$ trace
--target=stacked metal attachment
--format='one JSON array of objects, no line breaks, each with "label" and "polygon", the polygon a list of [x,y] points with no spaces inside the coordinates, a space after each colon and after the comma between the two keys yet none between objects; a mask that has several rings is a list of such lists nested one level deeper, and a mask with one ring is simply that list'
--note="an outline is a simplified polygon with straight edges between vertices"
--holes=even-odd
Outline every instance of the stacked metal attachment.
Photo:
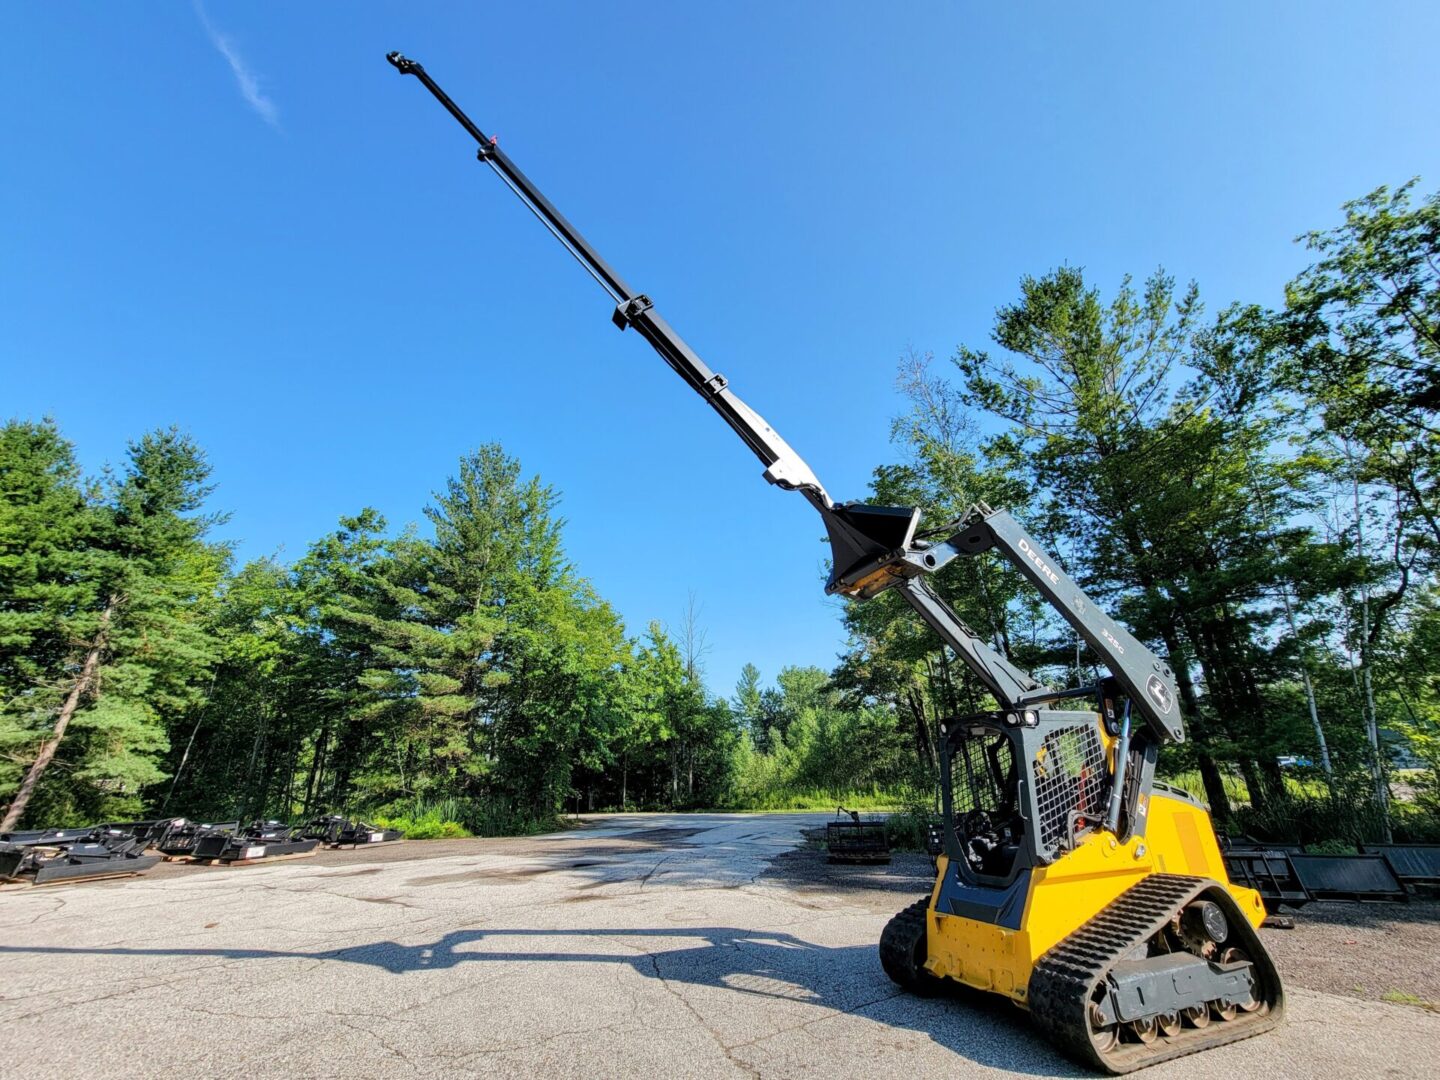
[{"label": "stacked metal attachment", "polygon": [[141,873],[160,861],[160,856],[142,854],[147,843],[122,828],[106,826],[77,830],[47,830],[9,833],[0,838],[0,881],[27,881],[36,885],[65,881],[75,881]]},{"label": "stacked metal attachment", "polygon": [[48,829],[0,834],[0,883],[26,883],[37,885],[141,874],[162,860],[212,865],[246,865],[263,860],[303,857],[314,853],[322,842],[329,847],[394,841],[403,838],[403,834],[337,815],[319,818],[299,828],[276,821],[206,823],[177,818],[107,824],[71,829]]},{"label": "stacked metal attachment", "polygon": [[181,818],[176,818],[164,823],[164,827],[152,841],[152,846],[170,860],[191,858],[197,856],[197,847],[202,840],[230,835],[239,828],[239,822],[217,823],[203,823]]},{"label": "stacked metal attachment", "polygon": [[285,856],[298,856],[312,853],[319,844],[319,840],[303,838],[299,829],[294,829],[278,821],[256,821],[241,829],[226,828],[222,829],[210,828],[194,838],[190,857],[193,861],[231,864]]},{"label": "stacked metal attachment", "polygon": [[834,821],[828,823],[826,829],[826,842],[829,861],[847,863],[887,864],[892,860],[884,821],[878,819],[862,820],[859,812],[839,807]]},{"label": "stacked metal attachment", "polygon": [[1418,889],[1440,887],[1440,845],[1367,845],[1354,855],[1310,854],[1295,846],[1264,845],[1249,841],[1231,841],[1223,854],[1230,880],[1258,890],[1268,906],[1283,903],[1295,908],[1312,901],[1335,900],[1378,902],[1404,902]]},{"label": "stacked metal attachment", "polygon": [[349,819],[342,815],[331,815],[314,819],[300,829],[300,835],[305,838],[313,839],[331,848],[364,844],[390,842],[403,838],[403,833],[398,830],[381,828],[361,821]]}]

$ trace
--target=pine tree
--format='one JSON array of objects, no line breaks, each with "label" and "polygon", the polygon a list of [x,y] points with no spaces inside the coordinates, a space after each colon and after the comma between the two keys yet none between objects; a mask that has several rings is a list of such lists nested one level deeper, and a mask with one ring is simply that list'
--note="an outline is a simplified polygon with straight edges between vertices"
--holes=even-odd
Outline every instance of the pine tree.
[{"label": "pine tree", "polygon": [[[76,592],[68,655],[52,677],[33,680],[19,695],[29,695],[32,729],[48,730],[30,756],[0,828],[13,828],[32,805],[48,822],[132,814],[139,809],[143,789],[164,777],[157,760],[167,750],[166,717],[193,708],[201,696],[213,655],[206,615],[225,567],[226,552],[203,541],[215,519],[198,513],[208,492],[209,465],[192,439],[173,430],[151,433],[130,444],[125,471],[107,479],[104,501],[92,506],[82,545],[76,545],[76,579],[85,589]],[[40,783],[57,759],[66,765],[55,783]]]}]

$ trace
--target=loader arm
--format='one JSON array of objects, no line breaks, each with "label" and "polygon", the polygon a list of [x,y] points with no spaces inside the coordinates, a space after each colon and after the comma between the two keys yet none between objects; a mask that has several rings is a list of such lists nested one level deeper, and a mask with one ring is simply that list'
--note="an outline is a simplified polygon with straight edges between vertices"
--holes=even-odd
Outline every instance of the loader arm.
[{"label": "loader arm", "polygon": [[[933,891],[892,918],[880,937],[879,963],[900,988],[928,994],[949,983],[991,992],[1022,1006],[1057,1047],[1089,1066],[1115,1075],[1263,1032],[1277,1023],[1285,1005],[1279,976],[1255,930],[1266,914],[1258,892],[1227,883],[1224,863],[1204,806],[1153,780],[1161,744],[1185,738],[1171,669],[1096,606],[1010,514],[979,503],[951,524],[919,534],[920,508],[835,503],[799,455],[679,338],[645,295],[633,291],[507,157],[413,61],[393,52],[387,59],[403,74],[415,75],[477,142],[478,154],[608,293],[619,329],[633,328],[711,406],[764,464],[767,481],[802,494],[825,521],[833,556],[826,591],[860,601],[894,589],[974,673],[999,706],[964,716],[943,716],[936,725],[941,812]],[[1003,554],[1092,648],[1111,673],[1072,690],[1045,687],[964,623],[927,579],[955,559],[993,551]],[[1145,730],[1130,730],[1137,711]],[[1065,707],[1086,697],[1090,708]]]}]

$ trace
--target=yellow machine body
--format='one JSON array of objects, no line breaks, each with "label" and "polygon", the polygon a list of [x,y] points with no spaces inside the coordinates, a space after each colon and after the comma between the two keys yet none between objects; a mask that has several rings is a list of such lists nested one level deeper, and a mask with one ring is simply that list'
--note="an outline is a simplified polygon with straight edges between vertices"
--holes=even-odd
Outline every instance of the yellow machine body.
[{"label": "yellow machine body", "polygon": [[926,969],[936,976],[951,978],[978,989],[1002,994],[1025,1006],[1032,967],[1045,952],[1091,919],[1116,898],[1151,874],[1166,873],[1213,879],[1225,885],[1251,924],[1257,928],[1267,915],[1258,892],[1228,883],[1224,862],[1208,814],[1195,804],[1155,791],[1149,797],[1147,834],[1120,844],[1110,833],[1095,832],[1052,864],[1036,869],[1031,877],[1019,929],[1015,930],[935,910],[947,860],[942,854],[928,913]]}]

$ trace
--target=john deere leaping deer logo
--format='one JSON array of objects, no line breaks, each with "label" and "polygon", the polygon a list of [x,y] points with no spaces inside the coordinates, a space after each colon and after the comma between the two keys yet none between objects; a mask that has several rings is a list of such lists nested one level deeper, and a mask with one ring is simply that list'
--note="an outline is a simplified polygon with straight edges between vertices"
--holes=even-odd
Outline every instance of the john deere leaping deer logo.
[{"label": "john deere leaping deer logo", "polygon": [[1158,676],[1151,674],[1147,681],[1147,692],[1162,714],[1169,714],[1173,705],[1173,694],[1167,685]]}]

